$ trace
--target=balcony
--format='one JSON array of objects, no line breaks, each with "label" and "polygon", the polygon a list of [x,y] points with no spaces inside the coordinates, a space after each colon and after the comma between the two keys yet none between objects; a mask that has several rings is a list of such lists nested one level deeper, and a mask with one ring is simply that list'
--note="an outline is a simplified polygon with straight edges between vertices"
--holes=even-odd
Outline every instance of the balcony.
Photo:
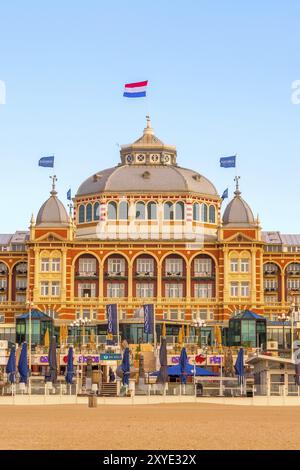
[{"label": "balcony", "polygon": [[300,271],[298,270],[287,270],[287,275],[290,276],[300,276]]},{"label": "balcony", "polygon": [[278,286],[274,287],[265,287],[264,290],[266,292],[277,292],[278,290]]},{"label": "balcony", "polygon": [[75,273],[75,278],[78,279],[92,279],[97,280],[99,277],[97,272],[87,271],[80,271]]},{"label": "balcony", "polygon": [[264,276],[274,276],[278,274],[278,270],[277,269],[274,269],[270,270],[265,271],[267,270],[264,271]]},{"label": "balcony", "polygon": [[177,279],[181,280],[185,279],[183,272],[171,273],[173,272],[166,272],[163,278],[163,280],[177,280]]},{"label": "balcony", "polygon": [[127,276],[125,272],[126,271],[112,272],[108,271],[110,272],[105,272],[104,275],[105,279],[109,279],[126,280],[127,278]]},{"label": "balcony", "polygon": [[213,271],[210,271],[206,272],[194,272],[193,276],[192,277],[193,280],[201,281],[202,280],[214,280],[215,278],[215,273],[211,272]]},{"label": "balcony", "polygon": [[27,288],[25,285],[25,287],[23,286],[16,286],[16,290],[19,292],[26,292]]},{"label": "balcony", "polygon": [[135,272],[135,276],[134,274],[135,279],[156,279],[155,273],[153,272]]}]

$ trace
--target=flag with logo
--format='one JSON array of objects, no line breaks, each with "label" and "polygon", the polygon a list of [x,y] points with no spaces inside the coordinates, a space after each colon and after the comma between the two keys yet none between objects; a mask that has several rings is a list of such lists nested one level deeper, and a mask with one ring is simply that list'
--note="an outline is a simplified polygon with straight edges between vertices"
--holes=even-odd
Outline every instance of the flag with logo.
[{"label": "flag with logo", "polygon": [[220,166],[224,168],[236,167],[236,155],[234,156],[224,157],[220,158]]},{"label": "flag with logo", "polygon": [[147,334],[154,334],[154,305],[152,304],[147,304],[143,306],[144,312],[144,333]]},{"label": "flag with logo", "polygon": [[108,335],[117,335],[118,333],[118,317],[117,304],[108,304],[106,307],[107,320],[108,324],[107,331]]},{"label": "flag with logo", "polygon": [[43,157],[39,159],[38,166],[44,167],[48,167],[53,168],[54,166],[54,156],[46,156],[48,157]]}]

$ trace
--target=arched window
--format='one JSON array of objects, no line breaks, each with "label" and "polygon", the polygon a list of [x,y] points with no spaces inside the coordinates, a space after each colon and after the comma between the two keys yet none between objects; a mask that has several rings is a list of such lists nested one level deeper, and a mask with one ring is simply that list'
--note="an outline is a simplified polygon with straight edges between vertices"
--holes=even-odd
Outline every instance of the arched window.
[{"label": "arched window", "polygon": [[209,223],[215,223],[216,218],[215,213],[215,208],[212,204],[209,208]]},{"label": "arched window", "polygon": [[172,202],[166,202],[164,205],[164,219],[167,220],[174,220],[174,206]]},{"label": "arched window", "polygon": [[94,205],[93,210],[93,219],[95,220],[99,220],[100,218],[100,205],[97,201]]},{"label": "arched window", "polygon": [[206,204],[202,204],[201,209],[201,221],[203,222],[207,222],[208,211],[207,206]]},{"label": "arched window", "polygon": [[200,220],[200,216],[199,205],[198,203],[194,203],[193,208],[193,219],[194,221],[198,221]]},{"label": "arched window", "polygon": [[80,205],[79,208],[79,223],[84,223],[85,221],[85,207],[84,205]]},{"label": "arched window", "polygon": [[137,202],[136,205],[136,219],[139,220],[144,220],[145,218],[145,206],[144,202]]},{"label": "arched window", "polygon": [[108,204],[107,211],[107,216],[109,220],[116,220],[117,218],[117,206],[116,202],[112,201],[111,200]]},{"label": "arched window", "polygon": [[92,220],[92,206],[89,202],[89,204],[87,204],[86,209],[86,222],[91,222]]},{"label": "arched window", "polygon": [[157,219],[157,204],[154,202],[149,202],[147,205],[147,216],[148,220],[153,220]]},{"label": "arched window", "polygon": [[119,219],[122,220],[127,220],[128,218],[128,202],[126,201],[121,201],[119,204]]},{"label": "arched window", "polygon": [[184,220],[184,209],[185,207],[183,202],[177,202],[175,206],[176,221],[177,220]]}]

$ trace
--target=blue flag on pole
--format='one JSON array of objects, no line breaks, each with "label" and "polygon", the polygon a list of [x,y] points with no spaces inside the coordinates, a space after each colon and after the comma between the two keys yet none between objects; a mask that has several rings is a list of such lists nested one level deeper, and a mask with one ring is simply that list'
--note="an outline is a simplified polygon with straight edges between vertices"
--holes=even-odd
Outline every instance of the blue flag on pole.
[{"label": "blue flag on pole", "polygon": [[147,304],[143,306],[144,312],[144,333],[147,334],[154,334],[154,308],[153,304]]},{"label": "blue flag on pole", "polygon": [[236,156],[231,156],[227,157],[224,157],[220,158],[220,166],[226,168],[232,167],[236,167]]},{"label": "blue flag on pole", "polygon": [[53,168],[54,166],[54,156],[49,156],[47,157],[42,157],[39,161],[38,166],[44,167],[48,167]]},{"label": "blue flag on pole", "polygon": [[117,304],[108,304],[106,307],[107,320],[108,324],[107,330],[108,334],[115,335],[119,334],[118,333],[118,319]]},{"label": "blue flag on pole", "polygon": [[67,193],[67,199],[71,201],[72,197],[71,199],[71,189],[69,189]]},{"label": "blue flag on pole", "polygon": [[229,195],[228,188],[225,190],[224,191],[221,198],[222,198],[223,201],[225,199],[228,198]]}]

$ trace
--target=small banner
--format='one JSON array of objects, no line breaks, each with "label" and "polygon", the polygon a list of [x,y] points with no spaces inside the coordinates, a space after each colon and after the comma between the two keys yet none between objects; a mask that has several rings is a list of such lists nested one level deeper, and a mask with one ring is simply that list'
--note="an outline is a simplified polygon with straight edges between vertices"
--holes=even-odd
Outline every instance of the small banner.
[{"label": "small banner", "polygon": [[118,319],[117,304],[108,304],[106,307],[107,318],[108,324],[107,331],[108,335],[117,335],[118,333]]},{"label": "small banner", "polygon": [[153,334],[154,332],[154,305],[152,304],[147,304],[143,306],[144,312],[144,333],[147,334]]}]

